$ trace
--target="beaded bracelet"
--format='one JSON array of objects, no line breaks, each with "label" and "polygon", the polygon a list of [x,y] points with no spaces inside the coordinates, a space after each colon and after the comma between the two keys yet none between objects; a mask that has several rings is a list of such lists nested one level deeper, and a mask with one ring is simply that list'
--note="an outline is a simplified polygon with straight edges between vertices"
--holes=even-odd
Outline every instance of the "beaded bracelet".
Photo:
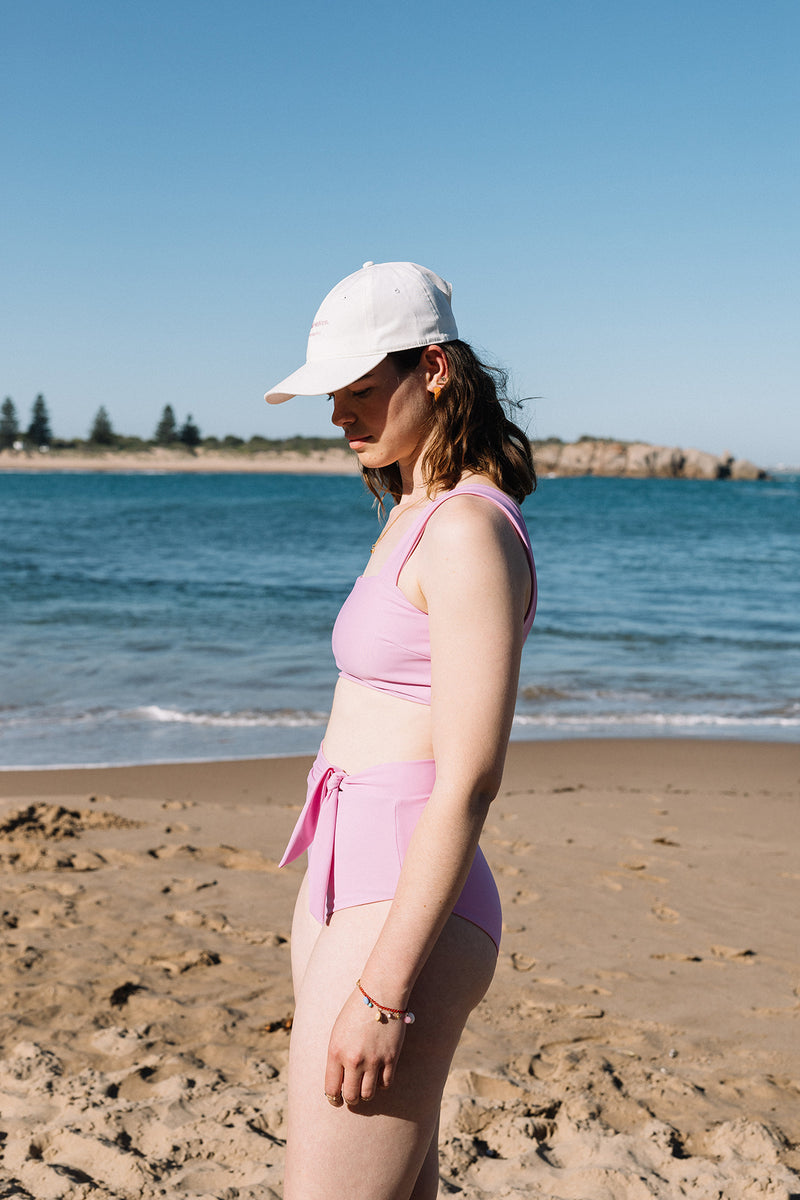
[{"label": "beaded bracelet", "polygon": [[356,986],[363,997],[367,1007],[375,1009],[375,1019],[380,1022],[385,1017],[392,1020],[398,1020],[402,1019],[406,1024],[412,1024],[415,1020],[414,1014],[409,1010],[394,1009],[382,1005],[368,995],[361,985],[361,979],[356,982]]}]

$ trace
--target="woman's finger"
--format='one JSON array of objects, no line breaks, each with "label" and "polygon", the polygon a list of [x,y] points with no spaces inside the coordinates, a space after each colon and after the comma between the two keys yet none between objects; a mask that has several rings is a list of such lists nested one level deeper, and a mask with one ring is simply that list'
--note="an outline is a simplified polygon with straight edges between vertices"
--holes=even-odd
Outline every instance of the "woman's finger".
[{"label": "woman's finger", "polygon": [[341,1106],[343,1102],[342,1089],[344,1074],[343,1067],[329,1056],[326,1068],[324,1088],[325,1095],[328,1102],[337,1107]]},{"label": "woman's finger", "polygon": [[362,1078],[360,1074],[351,1073],[346,1074],[342,1087],[342,1098],[348,1107],[354,1107],[360,1103],[362,1096]]},{"label": "woman's finger", "polygon": [[361,1081],[361,1101],[366,1102],[371,1101],[375,1096],[378,1084],[378,1075],[376,1071],[372,1070],[368,1070],[364,1074]]}]

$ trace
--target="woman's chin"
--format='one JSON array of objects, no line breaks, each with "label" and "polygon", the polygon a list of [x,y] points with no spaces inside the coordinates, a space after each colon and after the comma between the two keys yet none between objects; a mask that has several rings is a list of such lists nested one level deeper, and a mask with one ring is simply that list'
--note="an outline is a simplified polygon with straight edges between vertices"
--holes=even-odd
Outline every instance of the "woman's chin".
[{"label": "woman's chin", "polygon": [[356,455],[362,468],[381,469],[392,465],[397,460],[391,457],[377,447],[370,443],[360,443],[349,447]]}]

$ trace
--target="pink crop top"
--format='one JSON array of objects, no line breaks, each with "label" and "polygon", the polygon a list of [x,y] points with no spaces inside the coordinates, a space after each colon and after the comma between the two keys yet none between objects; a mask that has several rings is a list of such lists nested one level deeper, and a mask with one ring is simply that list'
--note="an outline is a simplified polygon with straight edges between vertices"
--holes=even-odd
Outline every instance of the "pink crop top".
[{"label": "pink crop top", "polygon": [[431,704],[431,662],[428,614],[414,606],[397,586],[403,568],[418,544],[433,512],[454,495],[468,494],[485,497],[504,512],[514,527],[525,549],[531,572],[531,601],[524,619],[524,632],[527,637],[534,618],[537,592],[535,568],[528,533],[519,507],[510,497],[486,485],[466,484],[436,498],[423,511],[420,518],[401,540],[377,574],[359,577],[338,615],[332,634],[333,652],[341,677],[390,695],[422,704]]}]

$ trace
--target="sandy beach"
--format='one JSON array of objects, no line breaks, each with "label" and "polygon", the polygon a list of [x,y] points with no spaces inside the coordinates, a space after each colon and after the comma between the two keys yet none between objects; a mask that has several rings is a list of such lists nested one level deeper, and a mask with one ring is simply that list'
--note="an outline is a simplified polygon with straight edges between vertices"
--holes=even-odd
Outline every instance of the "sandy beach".
[{"label": "sandy beach", "polygon": [[[495,983],[471,1019],[449,1082],[443,1111],[441,1196],[605,1200],[673,1197],[790,1200],[800,1194],[800,1002],[798,810],[800,749],[790,744],[664,740],[515,743],[482,841],[504,899],[505,931]],[[3,867],[0,1044],[0,1197],[229,1200],[281,1196],[286,1066],[292,1006],[287,945],[299,864],[279,872],[276,864],[301,804],[309,758],[0,773],[0,855]]]},{"label": "sandy beach", "polygon": [[334,474],[357,475],[359,471],[358,461],[343,442],[341,447],[302,453],[295,450],[242,453],[210,450],[202,447],[193,452],[178,449],[155,447],[142,452],[100,451],[91,453],[56,450],[49,453],[0,451],[0,471],[21,472],[109,473],[250,474]]}]

